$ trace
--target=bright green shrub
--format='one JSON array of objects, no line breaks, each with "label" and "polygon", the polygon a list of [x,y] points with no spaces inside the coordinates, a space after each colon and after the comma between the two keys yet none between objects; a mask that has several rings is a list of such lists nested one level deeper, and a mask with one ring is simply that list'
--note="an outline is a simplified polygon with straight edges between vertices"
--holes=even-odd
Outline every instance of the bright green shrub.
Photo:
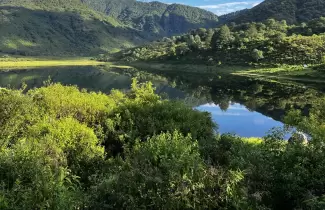
[{"label": "bright green shrub", "polygon": [[180,131],[184,135],[191,134],[193,138],[198,139],[200,145],[201,146],[200,142],[207,142],[210,140],[214,139],[214,132],[215,124],[212,122],[211,117],[208,113],[204,113],[194,110],[190,107],[180,102],[177,102],[162,100],[154,93],[154,89],[150,83],[139,85],[134,81],[131,92],[128,94],[129,98],[125,100],[115,109],[107,120],[106,125],[104,130],[106,139],[105,140],[106,149],[109,154],[115,155],[122,152],[124,146],[134,144],[136,137],[145,142],[147,138],[162,132],[173,132],[175,129]]},{"label": "bright green shrub", "polygon": [[72,170],[75,175],[77,175],[86,182],[87,176],[92,174],[98,165],[104,158],[104,149],[101,145],[101,143],[96,136],[93,130],[85,125],[81,124],[76,120],[71,118],[64,118],[66,119],[56,120],[47,119],[30,127],[28,133],[28,139],[38,139],[39,143],[46,147],[52,147],[51,155],[57,160],[59,164]]},{"label": "bright green shrub", "polygon": [[16,90],[0,89],[0,140],[1,138],[0,144],[0,148],[8,146],[15,143],[19,137],[21,137],[26,131],[28,125],[32,124],[40,118],[43,114],[28,96],[24,95],[21,90]]},{"label": "bright green shrub", "polygon": [[92,92],[80,91],[77,87],[73,86],[64,86],[60,84],[54,84],[49,86],[29,91],[28,93],[36,104],[43,109],[52,116],[57,118],[72,117],[78,120],[78,121],[93,125],[97,122],[101,122],[105,119],[112,108],[116,106],[116,102],[105,94]]},{"label": "bright green shrub", "polygon": [[0,205],[1,209],[45,209],[49,208],[54,209],[74,209],[78,207],[82,200],[82,195],[79,189],[77,179],[66,166],[61,165],[58,158],[53,156],[51,153],[55,149],[56,145],[49,145],[45,147],[37,141],[22,139],[15,145],[10,148],[0,150]]}]

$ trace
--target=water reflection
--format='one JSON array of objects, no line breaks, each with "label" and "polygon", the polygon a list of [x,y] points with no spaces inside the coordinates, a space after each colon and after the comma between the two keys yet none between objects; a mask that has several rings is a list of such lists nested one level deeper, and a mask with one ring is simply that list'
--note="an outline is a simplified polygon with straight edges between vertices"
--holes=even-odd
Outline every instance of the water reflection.
[{"label": "water reflection", "polygon": [[[108,93],[113,89],[117,89],[127,91],[130,87],[132,77],[137,77],[140,82],[151,81],[156,88],[156,92],[164,97],[172,99],[181,99],[191,106],[203,111],[207,111],[212,113],[213,118],[219,125],[221,133],[236,133],[242,136],[252,136],[259,137],[264,136],[267,131],[273,127],[282,126],[283,118],[289,110],[296,109],[301,110],[303,114],[308,115],[310,109],[318,98],[324,97],[323,92],[308,88],[304,85],[287,83],[285,84],[271,81],[228,75],[230,74],[218,75],[209,73],[189,72],[179,72],[175,69],[167,71],[151,70],[145,69],[141,70],[133,69],[118,69],[107,66],[101,66],[93,67],[89,66],[83,67],[61,67],[37,69],[24,69],[5,71],[0,71],[0,87],[5,87],[20,88],[23,82],[27,84],[28,88],[41,87],[45,81],[51,78],[52,82],[59,82],[65,85],[76,85],[81,88]],[[234,104],[228,103],[230,101],[234,102]]]},{"label": "water reflection", "polygon": [[107,93],[113,88],[120,89],[124,89],[130,85],[131,81],[130,77],[122,74],[118,74],[114,72],[108,71],[100,67],[86,66],[82,67],[54,67],[34,69],[23,69],[13,70],[5,72],[0,70],[0,86],[5,87],[20,88],[22,83],[26,83],[28,88],[39,87],[43,86],[43,82],[49,79],[53,82],[58,82],[67,85],[76,85],[81,88],[85,88],[89,90],[100,91]]},{"label": "water reflection", "polygon": [[201,111],[205,111],[210,112],[214,121],[218,124],[220,134],[229,133],[233,133],[243,137],[264,137],[268,131],[274,127],[282,127],[283,123],[276,121],[269,117],[263,115],[257,112],[248,110],[246,107],[238,103],[230,104],[227,110],[225,112],[219,105],[211,104],[205,104],[195,108]]}]

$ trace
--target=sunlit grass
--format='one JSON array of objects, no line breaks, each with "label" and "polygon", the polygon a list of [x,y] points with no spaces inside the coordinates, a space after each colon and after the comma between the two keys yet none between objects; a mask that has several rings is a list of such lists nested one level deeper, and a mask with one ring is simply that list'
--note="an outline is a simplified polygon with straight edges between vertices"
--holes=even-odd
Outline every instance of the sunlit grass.
[{"label": "sunlit grass", "polygon": [[9,68],[11,69],[25,67],[45,67],[66,66],[90,66],[101,65],[105,64],[105,63],[94,60],[86,59],[80,59],[80,58],[64,60],[59,59],[55,60],[50,60],[30,59],[25,60],[21,59],[14,59],[0,60],[0,68]]},{"label": "sunlit grass", "polygon": [[286,66],[270,68],[261,68],[251,69],[240,73],[254,73],[271,74],[276,74],[291,73],[295,72],[296,73],[308,70],[308,68],[304,68],[303,66],[292,65],[294,66]]}]

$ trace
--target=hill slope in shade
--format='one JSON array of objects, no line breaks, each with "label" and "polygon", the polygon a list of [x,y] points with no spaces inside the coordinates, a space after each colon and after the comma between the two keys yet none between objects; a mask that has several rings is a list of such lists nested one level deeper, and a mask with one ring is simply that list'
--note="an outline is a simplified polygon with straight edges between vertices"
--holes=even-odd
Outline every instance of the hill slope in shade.
[{"label": "hill slope in shade", "polygon": [[289,23],[305,22],[325,15],[325,0],[265,0],[265,1],[253,8],[248,10],[243,11],[220,17],[222,20],[227,19],[227,22],[233,22],[240,23],[256,21],[255,22],[263,21],[267,19],[272,18],[279,20],[285,20]]},{"label": "hill slope in shade", "polygon": [[66,54],[73,55],[90,55],[105,52],[114,48],[127,47],[142,43],[145,41],[138,32],[132,29],[123,27],[114,19],[94,11],[88,8],[78,0],[54,0],[50,1],[32,0],[1,0],[0,5],[0,52],[5,53],[23,55],[62,55]]}]

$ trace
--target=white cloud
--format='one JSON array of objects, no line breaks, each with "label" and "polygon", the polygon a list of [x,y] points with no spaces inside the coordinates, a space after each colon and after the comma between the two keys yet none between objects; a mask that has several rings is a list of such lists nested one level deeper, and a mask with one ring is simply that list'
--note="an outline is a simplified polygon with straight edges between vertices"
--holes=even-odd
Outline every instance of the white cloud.
[{"label": "white cloud", "polygon": [[[221,15],[233,12],[247,8],[252,8],[262,2],[260,1],[253,1],[255,2],[247,1],[241,1],[239,2],[232,2],[217,4],[205,5],[197,6],[200,8],[208,10],[213,12],[217,14],[217,15]],[[205,2],[208,2],[210,0],[205,0]]]}]

